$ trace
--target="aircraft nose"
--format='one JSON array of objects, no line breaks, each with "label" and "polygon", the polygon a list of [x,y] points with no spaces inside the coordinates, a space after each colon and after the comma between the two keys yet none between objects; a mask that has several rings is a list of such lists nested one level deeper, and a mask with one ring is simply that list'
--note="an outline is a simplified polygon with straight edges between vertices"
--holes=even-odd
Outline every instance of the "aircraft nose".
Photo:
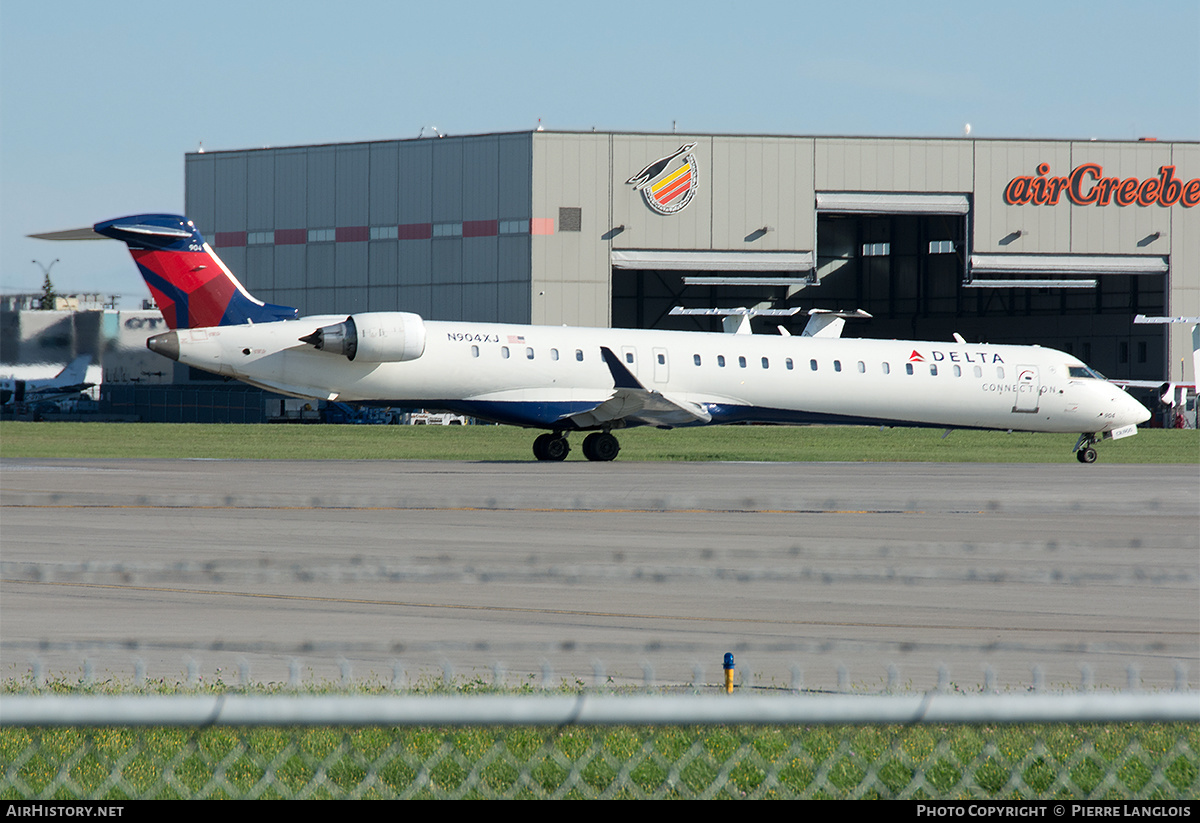
[{"label": "aircraft nose", "polygon": [[1147,421],[1152,416],[1152,412],[1139,402],[1129,397],[1132,406],[1131,413],[1133,415],[1135,423],[1141,423]]},{"label": "aircraft nose", "polygon": [[1118,389],[1118,401],[1120,405],[1118,415],[1124,425],[1131,425],[1143,423],[1152,416],[1152,412],[1126,392]]}]

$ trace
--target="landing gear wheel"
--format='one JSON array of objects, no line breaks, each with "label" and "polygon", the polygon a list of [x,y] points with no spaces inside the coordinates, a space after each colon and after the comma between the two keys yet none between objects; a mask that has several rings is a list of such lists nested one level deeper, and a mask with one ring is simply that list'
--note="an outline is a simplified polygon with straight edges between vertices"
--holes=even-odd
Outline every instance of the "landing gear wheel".
[{"label": "landing gear wheel", "polygon": [[1095,462],[1097,458],[1097,453],[1094,445],[1102,440],[1104,434],[1100,433],[1085,433],[1081,434],[1075,445],[1075,451],[1077,460],[1081,463],[1086,464],[1090,464]]},{"label": "landing gear wheel", "polygon": [[620,450],[619,442],[615,436],[606,432],[595,432],[586,437],[583,444],[583,454],[589,461],[611,461],[616,458]]},{"label": "landing gear wheel", "polygon": [[534,456],[541,461],[561,461],[565,459],[571,449],[565,436],[557,433],[544,433],[535,439],[533,447]]}]

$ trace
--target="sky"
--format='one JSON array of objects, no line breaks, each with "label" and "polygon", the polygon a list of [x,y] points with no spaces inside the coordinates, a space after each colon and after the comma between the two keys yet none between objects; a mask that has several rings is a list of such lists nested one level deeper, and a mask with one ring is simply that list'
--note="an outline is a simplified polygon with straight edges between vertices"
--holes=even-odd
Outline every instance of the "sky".
[{"label": "sky", "polygon": [[450,135],[531,130],[541,123],[552,130],[757,134],[956,137],[970,124],[972,138],[1127,139],[1200,140],[1200,1],[977,2],[712,2],[708,0],[437,2],[214,0],[198,3],[0,0],[0,292],[40,292],[47,264],[57,292],[123,294],[122,306],[137,307],[146,291],[123,245],[114,242],[54,243],[29,239],[28,234],[81,227],[124,214],[183,210],[185,152],[415,137],[430,126]]}]

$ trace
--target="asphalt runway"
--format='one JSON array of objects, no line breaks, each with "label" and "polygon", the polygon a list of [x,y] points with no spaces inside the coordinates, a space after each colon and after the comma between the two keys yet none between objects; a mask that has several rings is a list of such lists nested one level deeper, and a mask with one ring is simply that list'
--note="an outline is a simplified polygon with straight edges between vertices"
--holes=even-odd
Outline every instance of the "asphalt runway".
[{"label": "asphalt runway", "polygon": [[447,665],[454,676],[490,681],[498,670],[511,682],[602,681],[719,684],[723,653],[735,653],[740,674],[757,686],[819,689],[930,688],[943,670],[950,687],[975,691],[990,676],[998,689],[1029,688],[1037,671],[1046,688],[1117,687],[1173,688],[1182,673],[1193,689],[1200,680],[1200,517],[1197,466],[826,463],[512,463],[145,460],[4,460],[0,473],[0,678],[26,677],[34,664],[44,675],[132,681],[140,666],[148,678],[180,679],[191,665],[203,679],[286,681],[293,665],[309,680],[441,678]]}]

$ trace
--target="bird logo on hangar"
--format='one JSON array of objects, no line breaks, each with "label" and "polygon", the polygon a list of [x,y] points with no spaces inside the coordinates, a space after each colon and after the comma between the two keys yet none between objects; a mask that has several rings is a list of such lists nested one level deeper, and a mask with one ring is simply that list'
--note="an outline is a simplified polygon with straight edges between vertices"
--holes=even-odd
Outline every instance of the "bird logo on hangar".
[{"label": "bird logo on hangar", "polygon": [[682,146],[674,152],[651,163],[625,182],[642,193],[648,207],[659,214],[668,215],[674,214],[685,208],[693,198],[698,186],[698,164],[692,151],[698,143],[693,142]]}]

